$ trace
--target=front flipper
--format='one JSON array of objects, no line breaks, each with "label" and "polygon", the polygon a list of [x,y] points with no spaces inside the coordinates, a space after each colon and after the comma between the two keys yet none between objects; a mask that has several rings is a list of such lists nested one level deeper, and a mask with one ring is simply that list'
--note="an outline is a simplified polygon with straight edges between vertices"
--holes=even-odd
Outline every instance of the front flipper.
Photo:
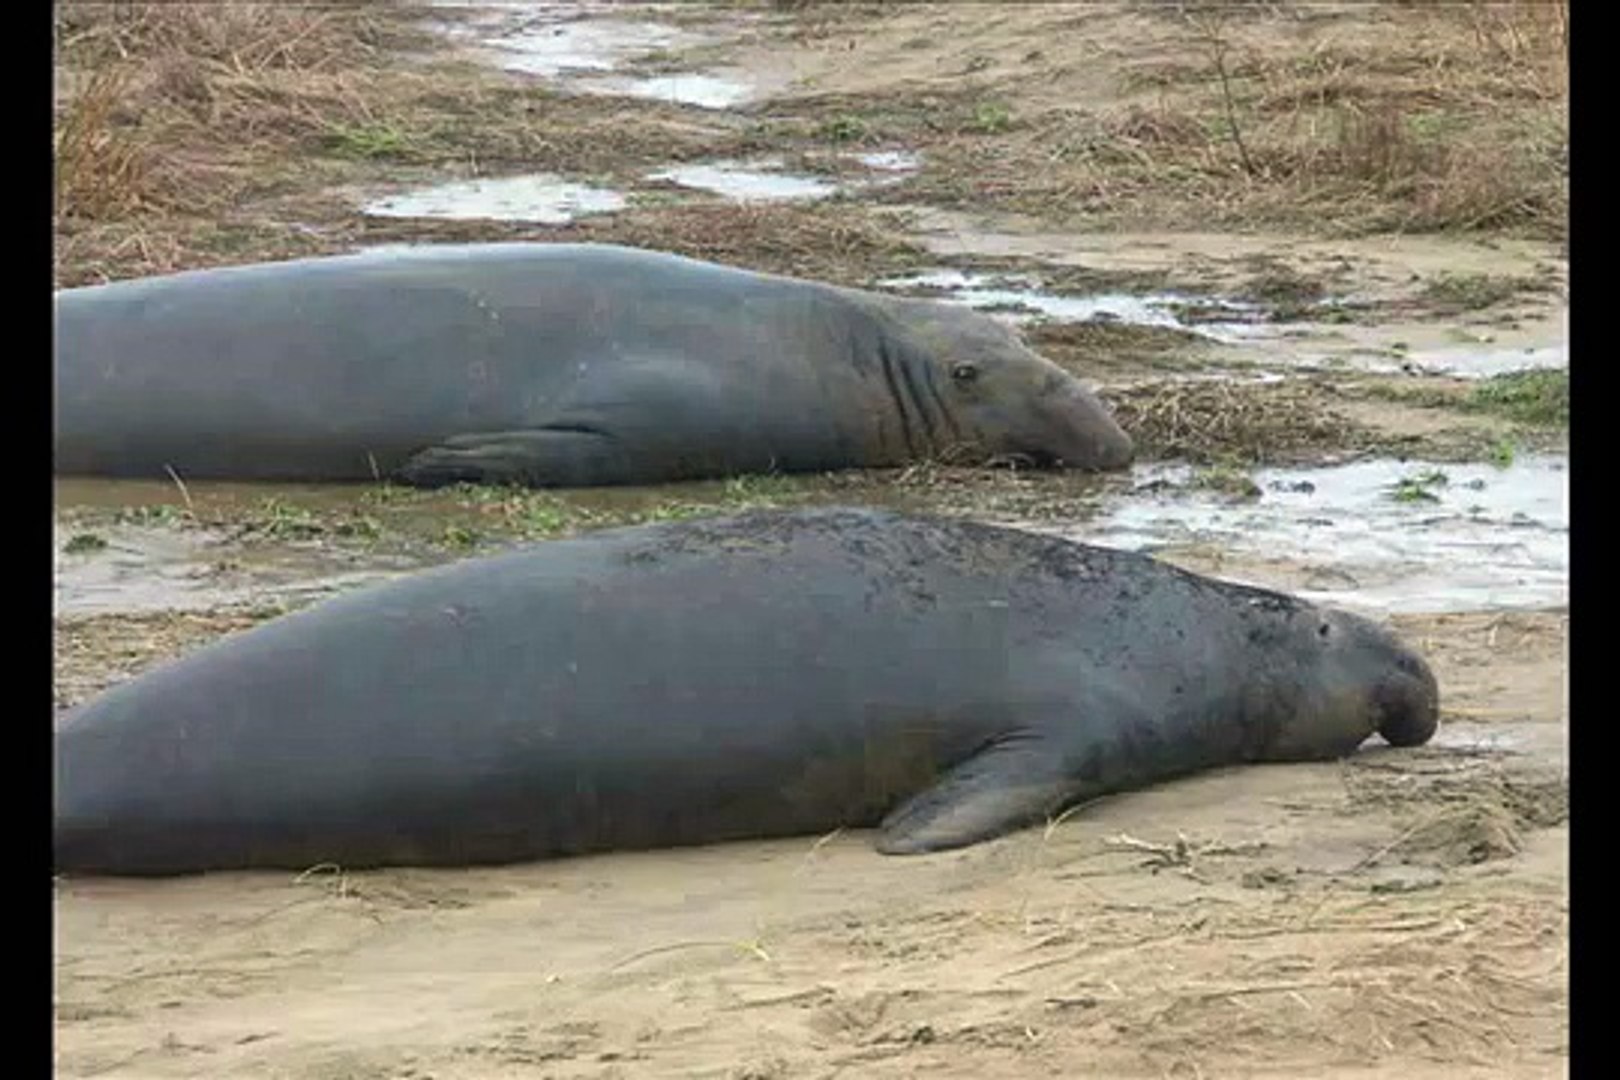
[{"label": "front flipper", "polygon": [[955,767],[942,780],[899,805],[883,821],[874,847],[883,854],[904,855],[947,850],[989,840],[1047,819],[1078,794],[1080,784],[1063,774],[1060,750],[1038,735],[1011,737],[991,745]]},{"label": "front flipper", "polygon": [[399,480],[413,486],[430,488],[462,483],[540,487],[569,487],[621,482],[625,467],[622,449],[611,436],[596,431],[544,428],[453,436],[440,445],[420,451],[407,460],[396,473]]}]

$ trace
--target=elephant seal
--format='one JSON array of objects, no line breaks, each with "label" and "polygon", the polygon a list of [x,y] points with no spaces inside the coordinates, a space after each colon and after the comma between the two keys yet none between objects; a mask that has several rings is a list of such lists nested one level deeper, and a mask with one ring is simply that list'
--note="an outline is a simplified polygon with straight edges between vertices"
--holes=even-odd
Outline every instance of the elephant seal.
[{"label": "elephant seal", "polygon": [[1144,556],[965,521],[840,508],[773,512],[618,529],[453,564],[353,592],[230,637],[114,688],[66,717],[56,731],[55,866],[58,872],[159,874],[260,867],[492,864],[585,853],[808,834],[881,823],[876,848],[892,855],[946,850],[1000,836],[1081,801],[1217,766],[1346,756],[1375,731],[1397,746],[1426,742],[1438,723],[1438,685],[1423,659],[1374,622],[1273,592],[1193,575]]},{"label": "elephant seal", "polygon": [[1132,442],[1085,384],[1024,346],[1013,331],[985,315],[938,302],[894,297],[715,265],[669,254],[608,245],[507,243],[394,250],[197,271],[56,292],[56,466],[57,474],[299,481],[394,480],[418,487],[467,482],[545,487],[645,484],[763,472],[799,472],[903,465],[924,458],[1015,458],[1092,470],[1123,469],[1133,458]]}]

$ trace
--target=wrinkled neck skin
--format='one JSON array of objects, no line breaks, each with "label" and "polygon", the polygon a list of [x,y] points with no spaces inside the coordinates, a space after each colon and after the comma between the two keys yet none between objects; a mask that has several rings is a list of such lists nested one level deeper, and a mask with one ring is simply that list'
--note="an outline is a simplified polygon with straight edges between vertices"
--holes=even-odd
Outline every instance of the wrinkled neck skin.
[{"label": "wrinkled neck skin", "polygon": [[949,396],[954,392],[942,367],[898,325],[893,332],[879,334],[872,359],[876,369],[867,376],[876,385],[895,422],[879,425],[878,438],[884,453],[895,461],[930,460],[953,463],[977,463],[995,455],[996,449],[954,408]]},{"label": "wrinkled neck skin", "polygon": [[[874,436],[884,455],[893,463],[927,460],[955,464],[978,464],[1016,454],[1038,459],[1045,456],[1039,447],[1007,444],[1006,431],[1023,427],[1028,421],[1016,421],[992,432],[978,422],[951,382],[950,369],[954,361],[997,362],[1008,348],[1008,340],[982,339],[987,331],[1001,331],[978,313],[953,310],[935,302],[883,296],[852,289],[834,288],[835,292],[867,316],[862,321],[871,331],[856,348],[856,367],[886,408]],[[994,426],[1006,418],[986,418]],[[1050,375],[1064,375],[1054,364]],[[1031,362],[1046,364],[1030,354]]]}]

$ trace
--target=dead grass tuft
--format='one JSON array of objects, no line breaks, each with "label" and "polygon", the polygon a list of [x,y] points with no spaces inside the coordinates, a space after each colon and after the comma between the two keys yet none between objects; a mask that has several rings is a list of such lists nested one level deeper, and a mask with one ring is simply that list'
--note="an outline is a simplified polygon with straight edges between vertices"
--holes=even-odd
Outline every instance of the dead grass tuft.
[{"label": "dead grass tuft", "polygon": [[548,238],[622,244],[650,248],[769,273],[778,273],[858,287],[881,275],[909,270],[927,261],[927,254],[886,222],[854,205],[829,201],[812,204],[707,204],[649,207],[600,218],[586,219],[548,233]]},{"label": "dead grass tuft", "polygon": [[[411,223],[373,224],[354,213],[355,192],[402,179],[458,179],[523,172],[550,172],[614,182],[659,164],[733,150],[745,137],[735,123],[691,117],[674,106],[562,95],[475,64],[439,57],[426,64],[401,63],[402,49],[442,50],[442,43],[418,28],[411,5],[334,5],[227,2],[214,4],[63,4],[57,9],[57,285],[68,286],[203,266],[331,253],[370,233],[397,234]],[[456,226],[471,239],[498,239],[534,231],[472,221]],[[447,231],[436,224],[412,233]]]},{"label": "dead grass tuft", "polygon": [[101,219],[131,214],[159,201],[160,195],[152,181],[151,163],[144,147],[116,122],[119,105],[129,80],[129,69],[111,66],[94,73],[54,132],[55,188],[55,212],[58,217]]},{"label": "dead grass tuft", "polygon": [[1299,382],[1243,383],[1223,379],[1157,382],[1100,391],[1120,422],[1136,441],[1143,456],[1206,463],[1215,461],[1266,464],[1308,459],[1325,451],[1352,449],[1366,444],[1371,436],[1363,428],[1323,405],[1308,385]]},{"label": "dead grass tuft", "polygon": [[271,607],[193,612],[182,611],[58,616],[54,625],[55,707],[61,709],[76,706],[111,686],[158,664],[210,643],[230,633],[250,628],[282,612]]},{"label": "dead grass tuft", "polygon": [[383,45],[396,41],[405,31],[387,29],[399,15],[394,7],[293,5],[229,2],[217,4],[61,4],[55,13],[58,81],[55,128],[57,225],[80,229],[95,223],[131,221],[171,212],[217,214],[259,187],[272,186],[285,174],[287,153],[298,141],[345,123],[361,124],[375,120],[364,92]]},{"label": "dead grass tuft", "polygon": [[1125,85],[1138,90],[1118,106],[1095,109],[1064,102],[1039,111],[1020,106],[1018,121],[990,142],[936,124],[913,128],[930,161],[923,174],[888,198],[921,197],[949,204],[1006,208],[1060,221],[1099,215],[1124,223],[1239,226],[1270,224],[1345,232],[1500,229],[1556,238],[1565,234],[1567,210],[1567,23],[1562,3],[1367,5],[1313,9],[1307,19],[1292,5],[1155,5],[1180,38],[1128,71]]},{"label": "dead grass tuft", "polygon": [[1042,355],[1083,378],[1113,369],[1168,368],[1189,368],[1202,366],[1208,349],[1207,341],[1191,331],[1174,327],[1151,326],[1103,320],[1039,323],[1024,331],[1023,336],[1027,344]]}]

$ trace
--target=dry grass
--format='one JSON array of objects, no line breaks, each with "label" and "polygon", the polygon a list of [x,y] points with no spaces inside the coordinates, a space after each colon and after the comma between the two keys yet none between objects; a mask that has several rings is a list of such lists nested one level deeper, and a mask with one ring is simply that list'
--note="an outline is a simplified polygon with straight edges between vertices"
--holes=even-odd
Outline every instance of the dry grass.
[{"label": "dry grass", "polygon": [[1210,347],[1207,340],[1188,330],[1173,327],[1153,326],[1098,320],[1040,323],[1024,331],[1024,339],[1031,348],[1083,378],[1091,378],[1112,370],[1195,368],[1203,366]]},{"label": "dry grass", "polygon": [[[393,8],[226,3],[218,4],[64,4],[57,7],[56,28],[59,78],[57,113],[58,218],[81,221],[106,220],[140,208],[220,208],[251,187],[254,168],[306,138],[345,123],[358,125],[377,121],[366,93],[386,43],[402,37],[404,30],[386,31]],[[122,191],[112,192],[97,174],[109,159],[124,163]]]},{"label": "dry grass", "polygon": [[780,273],[862,288],[883,275],[902,273],[928,262],[928,255],[887,219],[859,205],[832,201],[815,203],[687,203],[632,206],[613,214],[584,218],[566,225],[539,228],[519,223],[484,221],[369,219],[336,226],[352,240],[368,243],[403,241],[446,243],[483,242],[514,239],[620,244],[657,250],[768,273]]},{"label": "dry grass", "polygon": [[1323,404],[1318,393],[1306,382],[1242,383],[1224,380],[1159,382],[1102,390],[1102,396],[1114,411],[1117,419],[1134,437],[1143,458],[1180,459],[1203,463],[1218,461],[1269,464],[1317,458],[1325,451],[1349,449],[1367,444],[1369,433]]},{"label": "dry grass", "polygon": [[926,261],[926,253],[907,239],[903,233],[857,205],[834,202],[806,204],[707,204],[662,206],[578,222],[551,234],[556,238],[594,241],[652,248],[770,273],[779,273],[856,286],[882,274],[903,272]]},{"label": "dry grass", "polygon": [[213,4],[63,4],[57,8],[56,203],[56,284],[71,285],[227,263],[341,251],[368,227],[353,211],[352,190],[412,174],[446,179],[538,170],[614,179],[646,167],[729,149],[739,137],[733,125],[697,123],[660,104],[564,97],[474,64],[402,64],[401,51],[439,47],[414,21],[422,14],[407,4],[322,5],[228,2]]},{"label": "dry grass", "polygon": [[275,607],[198,612],[170,611],[156,613],[60,616],[54,620],[55,706],[60,709],[75,706],[114,684],[158,664],[211,643],[228,634],[247,629],[281,613]]},{"label": "dry grass", "polygon": [[57,274],[60,285],[221,261],[207,252],[207,240],[256,197],[297,182],[299,148],[335,128],[376,122],[369,91],[387,49],[410,39],[392,6],[315,6],[229,2],[218,4],[64,4],[56,6],[57,98],[55,110]]},{"label": "dry grass", "polygon": [[[788,156],[856,145],[906,145],[926,152],[923,174],[867,198],[1030,210],[1047,217],[1177,224],[1408,229],[1498,227],[1561,235],[1567,206],[1564,31],[1562,4],[1457,5],[1146,7],[1168,37],[1121,66],[1124,95],[1103,105],[1045,90],[1065,69],[1023,64],[1004,84],[977,80],[863,96],[831,95],[772,102],[751,126],[656,103],[560,95],[475,64],[401,62],[401,51],[437,49],[410,4],[312,5],[228,1],[214,4],[68,3],[56,7],[56,283],[64,286],[207,265],[335,252],[362,238],[501,239],[549,231],[494,223],[372,223],[353,212],[355,192],[384,183],[544,171],[620,184],[666,162],[769,152]],[[888,226],[848,203],[812,211],[720,207],[650,208],[564,231],[855,283],[912,257]],[[809,19],[848,19],[894,5],[814,6]]]},{"label": "dry grass", "polygon": [[[1037,69],[1000,89],[1003,97],[1047,100],[1013,109],[996,140],[973,137],[968,128],[920,124],[932,163],[923,176],[890,197],[1018,210],[1064,221],[1082,216],[1152,224],[1330,227],[1346,231],[1493,228],[1561,238],[1568,209],[1566,7],[1561,1],[1500,4],[1393,4],[1306,8],[1289,5],[1153,5],[1143,8],[1166,22],[1160,60],[1127,64],[1122,99],[1099,107],[1044,92],[1040,83],[1054,75]],[[846,128],[883,127],[888,104],[873,103],[870,120],[845,102]],[[982,100],[993,100],[998,88],[980,87]]]}]

